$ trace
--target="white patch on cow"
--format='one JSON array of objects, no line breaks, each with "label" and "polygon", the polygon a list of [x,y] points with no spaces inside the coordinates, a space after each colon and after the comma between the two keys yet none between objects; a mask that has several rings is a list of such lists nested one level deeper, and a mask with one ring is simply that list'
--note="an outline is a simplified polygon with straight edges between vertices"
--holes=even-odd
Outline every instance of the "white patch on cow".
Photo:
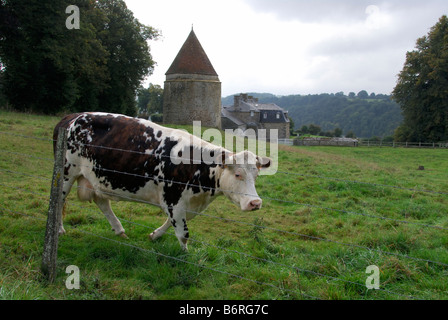
[{"label": "white patch on cow", "polygon": [[255,182],[258,175],[258,170],[255,164],[256,162],[256,157],[252,152],[244,151],[239,153],[230,155],[225,161],[224,169],[220,177],[220,188],[223,194],[235,204],[240,206],[241,210],[246,211],[256,210],[261,208],[261,199],[258,195],[255,188]]}]

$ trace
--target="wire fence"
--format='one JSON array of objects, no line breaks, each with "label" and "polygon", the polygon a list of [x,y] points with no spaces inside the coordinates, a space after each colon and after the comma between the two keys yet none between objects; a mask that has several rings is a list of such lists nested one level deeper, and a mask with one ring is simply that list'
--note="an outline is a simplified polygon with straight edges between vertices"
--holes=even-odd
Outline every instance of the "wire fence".
[{"label": "wire fence", "polygon": [[[305,234],[259,224],[216,216],[199,212],[189,211],[193,214],[243,225],[262,230],[268,230],[277,234],[284,234],[315,241],[377,253],[381,255],[388,255],[423,263],[437,265],[444,268],[448,267],[446,262],[420,258],[397,252],[391,252],[366,246]],[[319,299],[299,288],[292,290],[276,285],[207,266],[201,263],[195,263],[136,245],[110,238],[77,228],[81,232],[101,239],[140,250],[146,253],[161,256],[181,263],[192,264],[200,268],[219,273],[283,291],[298,294],[303,298],[310,299]],[[405,220],[401,220],[363,212],[358,212],[325,207],[307,203],[270,197],[260,195],[262,199],[274,202],[308,207],[321,210],[325,212],[336,212],[340,214],[355,215],[382,221],[388,221],[398,224],[405,224],[444,231],[448,230],[446,227]],[[365,288],[365,284],[348,280],[307,269],[255,256],[249,253],[239,251],[203,241],[198,240],[193,238],[188,239],[193,242],[197,242],[203,245],[217,248],[224,251],[229,251],[248,258],[287,268],[303,274],[311,274],[332,281],[351,284]],[[448,193],[434,190],[425,190],[410,188],[405,188],[398,186],[355,181],[316,175],[304,175],[292,172],[278,171],[277,174],[330,180],[348,183],[361,184],[377,188],[389,188],[407,191],[427,193],[439,196],[444,196]],[[185,182],[167,180],[156,177],[149,177],[126,172],[117,171],[112,168],[95,168],[95,166],[89,166],[91,170],[99,169],[109,171],[119,175],[129,175],[151,180],[158,178],[160,182],[182,184],[186,186]],[[54,162],[54,159],[38,156],[24,152],[18,152],[6,150],[0,150],[1,153],[16,157],[24,157],[47,162]],[[50,182],[52,178],[1,168],[0,173],[9,175],[33,178]],[[48,194],[11,185],[7,183],[0,183],[0,186],[21,192],[35,195],[48,201]],[[0,135],[13,136],[25,139],[35,139],[53,143],[53,139],[48,139],[0,131]],[[0,206],[0,210],[12,214],[17,214],[38,220],[45,220],[45,218],[28,215],[24,212]],[[419,298],[382,288],[378,290],[399,297],[404,297],[412,299]],[[121,221],[137,225],[154,230],[154,228],[120,217]],[[92,146],[100,148],[106,148],[118,152],[137,152],[130,150],[115,149],[102,146]],[[118,195],[125,201],[135,201],[135,199]],[[147,204],[156,205],[158,204],[147,201],[138,201]],[[83,209],[94,210],[83,206],[79,206]],[[189,186],[204,187],[203,186],[189,184]],[[109,196],[118,196],[110,192]],[[215,191],[221,191],[215,187]],[[224,190],[231,193],[231,190]],[[78,186],[77,188],[86,188]]]},{"label": "wire fence", "polygon": [[437,149],[444,149],[448,148],[448,142],[401,142],[389,141],[377,140],[363,139],[359,139],[359,146],[370,147],[381,147],[404,148],[416,148]]}]

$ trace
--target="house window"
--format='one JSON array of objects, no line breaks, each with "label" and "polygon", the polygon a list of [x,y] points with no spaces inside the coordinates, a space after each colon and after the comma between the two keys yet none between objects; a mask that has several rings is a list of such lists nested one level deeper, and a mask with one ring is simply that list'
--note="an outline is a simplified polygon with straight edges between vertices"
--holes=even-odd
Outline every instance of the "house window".
[{"label": "house window", "polygon": [[251,111],[250,114],[251,117],[255,116],[254,115],[254,111]]},{"label": "house window", "polygon": [[280,119],[280,114],[281,113],[277,112],[276,117],[276,119]]},{"label": "house window", "polygon": [[263,118],[266,119],[267,119],[267,115],[266,111],[263,115]]}]

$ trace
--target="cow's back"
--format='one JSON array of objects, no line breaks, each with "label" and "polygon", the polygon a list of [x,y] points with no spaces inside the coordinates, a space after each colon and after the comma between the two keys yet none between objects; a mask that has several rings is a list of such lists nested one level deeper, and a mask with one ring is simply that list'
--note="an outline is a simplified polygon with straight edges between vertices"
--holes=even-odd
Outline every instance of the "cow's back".
[{"label": "cow's back", "polygon": [[56,153],[56,144],[58,137],[59,133],[59,129],[62,128],[68,129],[71,123],[75,119],[81,115],[80,113],[74,113],[76,114],[71,114],[66,116],[55,126],[53,134],[53,143],[54,153]]}]

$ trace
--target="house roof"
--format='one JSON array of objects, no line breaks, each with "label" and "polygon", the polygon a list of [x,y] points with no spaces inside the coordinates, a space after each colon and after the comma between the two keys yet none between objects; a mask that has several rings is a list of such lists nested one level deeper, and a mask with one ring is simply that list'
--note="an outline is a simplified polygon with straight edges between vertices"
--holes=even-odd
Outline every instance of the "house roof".
[{"label": "house roof", "polygon": [[[255,105],[250,103],[245,102],[241,102],[239,106],[239,112],[251,112],[249,111],[259,112],[259,111]],[[237,111],[235,107],[236,106],[227,106],[229,107],[225,107],[228,111],[233,112]]]},{"label": "house roof", "polygon": [[244,125],[244,122],[243,122],[239,119],[233,116],[229,111],[224,108],[223,108],[221,112],[222,117],[226,117],[227,118],[233,122],[238,126]]},{"label": "house roof", "polygon": [[223,115],[230,119],[230,116],[234,118],[238,119],[238,112],[253,112],[257,113],[256,117],[258,118],[260,123],[289,123],[290,121],[286,114],[285,110],[273,103],[265,104],[260,103],[256,102],[250,102],[240,101],[238,110],[233,106],[223,107]]},{"label": "house roof", "polygon": [[192,29],[189,35],[170,67],[166,73],[166,75],[177,74],[196,74],[203,75],[218,76],[204,50],[194,32]]},{"label": "house roof", "polygon": [[280,109],[279,110],[269,109],[264,109],[266,110],[261,110],[260,115],[260,122],[263,123],[281,123],[290,122],[290,121],[286,116],[284,111]]},{"label": "house roof", "polygon": [[280,107],[277,105],[273,103],[268,103],[270,104],[258,104],[256,107],[257,109],[261,111],[262,110],[271,110],[280,111],[284,112],[284,110]]}]

